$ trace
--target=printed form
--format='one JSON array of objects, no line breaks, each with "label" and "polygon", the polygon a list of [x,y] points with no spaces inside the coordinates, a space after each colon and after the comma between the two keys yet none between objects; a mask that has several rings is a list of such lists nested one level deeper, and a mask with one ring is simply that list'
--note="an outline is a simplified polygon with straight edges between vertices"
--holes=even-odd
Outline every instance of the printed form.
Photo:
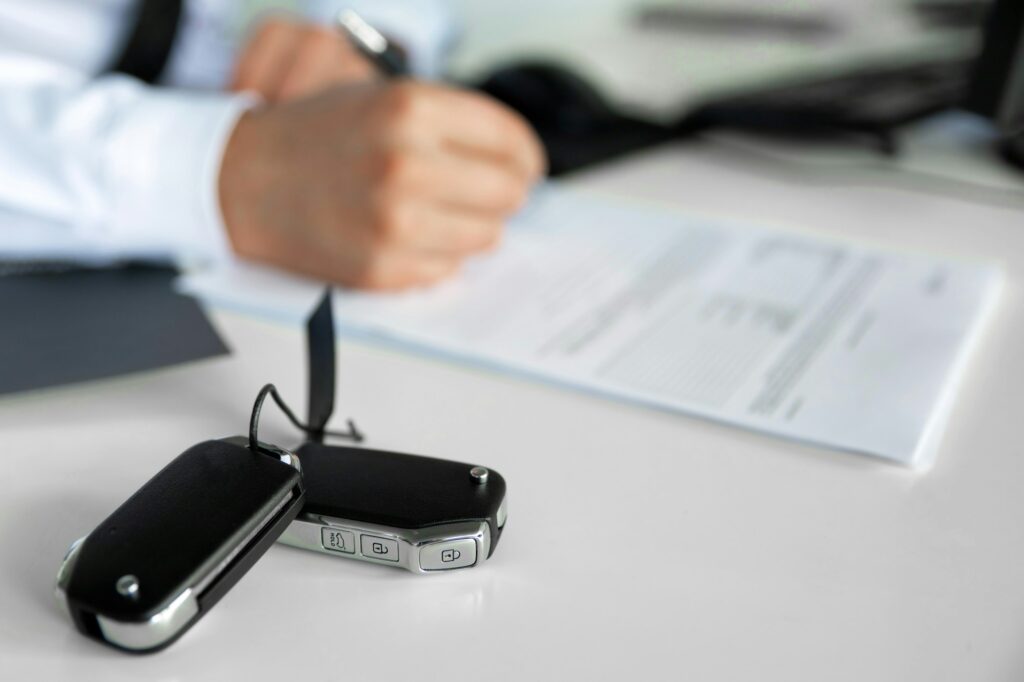
[{"label": "printed form", "polygon": [[[638,402],[836,448],[870,454],[920,468],[930,465],[971,348],[997,297],[1000,275],[995,268],[917,255],[868,249],[819,237],[724,224],[620,200],[547,187],[513,223],[500,250],[470,263],[462,277],[427,290],[397,295],[337,292],[334,312],[340,329]],[[222,270],[190,276],[185,288],[209,300],[300,321],[310,312],[321,286],[244,264]]]}]

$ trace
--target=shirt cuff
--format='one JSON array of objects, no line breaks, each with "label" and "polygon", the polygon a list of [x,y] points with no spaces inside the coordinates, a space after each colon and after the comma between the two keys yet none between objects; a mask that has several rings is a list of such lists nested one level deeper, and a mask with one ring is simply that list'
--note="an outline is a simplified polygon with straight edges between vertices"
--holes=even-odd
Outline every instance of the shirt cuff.
[{"label": "shirt cuff", "polygon": [[130,121],[126,121],[108,147],[110,175],[109,180],[114,198],[107,237],[122,250],[152,251],[170,254],[185,264],[224,260],[231,251],[219,202],[219,174],[225,148],[239,118],[258,101],[251,95],[204,94],[170,90],[153,90],[133,108]]}]

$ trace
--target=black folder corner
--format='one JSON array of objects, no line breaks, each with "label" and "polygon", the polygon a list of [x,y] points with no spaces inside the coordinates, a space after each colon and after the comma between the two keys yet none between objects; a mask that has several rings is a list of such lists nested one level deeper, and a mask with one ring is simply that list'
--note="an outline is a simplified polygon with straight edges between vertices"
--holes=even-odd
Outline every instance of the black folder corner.
[{"label": "black folder corner", "polygon": [[172,267],[133,264],[110,268],[58,268],[0,274],[0,394],[4,394],[116,376],[226,354],[228,350],[194,299],[175,292],[172,284],[178,272]]}]

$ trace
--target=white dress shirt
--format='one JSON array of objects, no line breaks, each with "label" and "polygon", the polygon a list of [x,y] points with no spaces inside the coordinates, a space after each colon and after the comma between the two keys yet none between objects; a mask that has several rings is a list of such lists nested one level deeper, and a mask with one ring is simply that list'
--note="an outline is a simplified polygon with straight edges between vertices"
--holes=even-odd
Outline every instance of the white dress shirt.
[{"label": "white dress shirt", "polygon": [[450,27],[438,0],[186,0],[178,37],[160,88],[149,86],[123,75],[103,73],[118,55],[132,25],[136,0],[0,0],[0,258],[73,258],[81,260],[152,257],[192,261],[217,260],[229,251],[216,193],[222,152],[240,114],[256,100],[252,95],[224,92],[240,45],[258,14],[269,9],[291,9],[313,20],[327,21],[342,7],[352,7],[408,46],[416,70],[428,76],[435,70]]}]

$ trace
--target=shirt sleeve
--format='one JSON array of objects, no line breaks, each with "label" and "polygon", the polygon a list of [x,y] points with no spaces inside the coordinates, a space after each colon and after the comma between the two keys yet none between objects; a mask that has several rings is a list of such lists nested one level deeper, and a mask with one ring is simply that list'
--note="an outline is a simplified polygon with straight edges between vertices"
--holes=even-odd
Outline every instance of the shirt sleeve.
[{"label": "shirt sleeve", "polygon": [[[108,257],[158,257],[201,261],[218,260],[229,251],[218,201],[218,177],[223,150],[239,116],[253,103],[250,96],[152,88],[125,76],[113,75],[93,78],[53,64],[0,54],[0,73],[18,73],[17,79],[0,79],[0,209],[5,215],[22,214],[49,226],[35,242],[23,234],[6,240],[4,226],[0,221],[0,254],[17,251],[19,256],[46,257],[58,242],[63,254],[73,251]],[[54,231],[64,233],[54,240]]]}]

